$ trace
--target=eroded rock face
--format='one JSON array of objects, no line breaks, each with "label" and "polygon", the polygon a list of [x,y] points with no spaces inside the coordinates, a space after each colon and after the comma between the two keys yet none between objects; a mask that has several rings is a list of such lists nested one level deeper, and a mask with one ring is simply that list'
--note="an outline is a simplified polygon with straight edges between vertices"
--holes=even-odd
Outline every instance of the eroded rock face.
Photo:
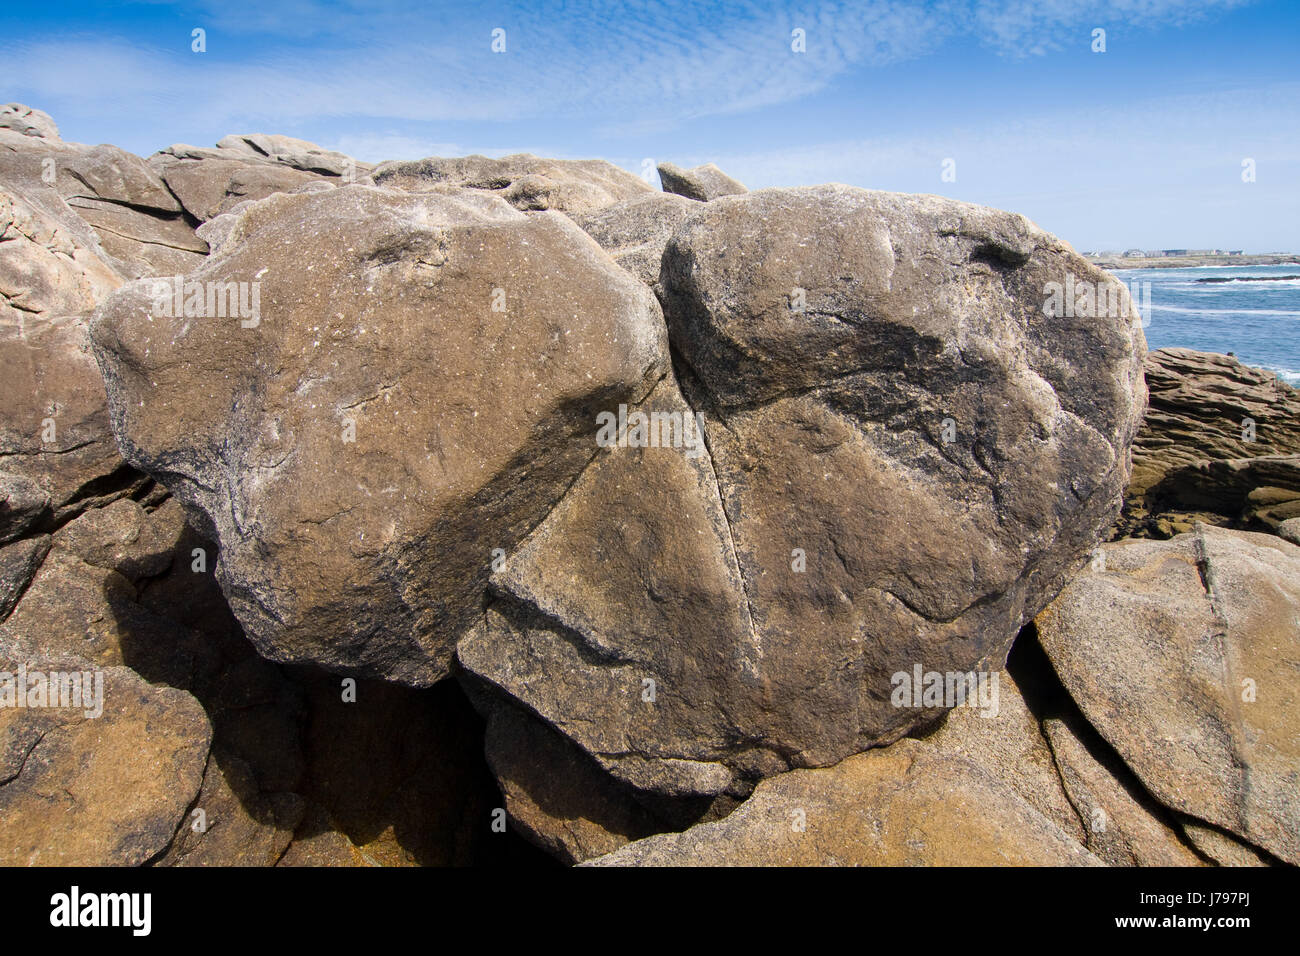
[{"label": "eroded rock face", "polygon": [[624,200],[593,213],[574,217],[577,224],[601,245],[618,264],[649,285],[654,285],[659,279],[662,256],[668,241],[685,218],[698,208],[689,199],[665,193],[649,193]]},{"label": "eroded rock face", "polygon": [[264,794],[258,790],[256,778],[246,762],[214,747],[209,757],[195,808],[202,816],[185,821],[158,863],[165,866],[274,866],[283,855],[303,814],[302,798],[292,793]]},{"label": "eroded rock face", "polygon": [[666,833],[639,840],[594,861],[590,865],[719,866],[864,865],[868,866],[1101,865],[1099,861],[1012,791],[969,760],[944,755],[923,741],[905,740],[885,749],[854,756],[831,768],[793,771],[761,782],[750,799],[723,821],[698,825],[682,833]]},{"label": "eroded rock face", "polygon": [[0,128],[13,130],[23,135],[56,141],[60,139],[58,128],[53,119],[41,110],[34,109],[18,103],[9,103],[0,108]]},{"label": "eroded rock face", "polygon": [[359,163],[343,153],[324,149],[314,143],[278,134],[237,134],[224,137],[216,143],[218,148],[245,155],[256,160],[265,160],[294,169],[328,176],[343,177],[352,173],[370,171],[370,164]]},{"label": "eroded rock face", "polygon": [[1215,504],[1214,489],[1203,486],[1196,469],[1209,461],[1246,459],[1252,457],[1300,454],[1300,392],[1270,373],[1243,365],[1233,357],[1178,348],[1165,348],[1148,353],[1144,369],[1150,395],[1150,407],[1133,449],[1133,474],[1128,496],[1137,500],[1147,498],[1196,507]]},{"label": "eroded rock face", "polygon": [[1218,827],[1291,863],[1300,862],[1300,709],[1293,669],[1300,647],[1300,549],[1274,536],[1204,527],[1163,542],[1128,540],[1104,546],[1104,565],[1078,575],[1037,621],[1041,642],[1067,689],[1087,718],[1118,753],[1156,799],[1169,808]]},{"label": "eroded rock face", "polygon": [[487,719],[484,749],[489,764],[498,782],[511,823],[531,842],[566,863],[581,862],[609,853],[634,840],[671,828],[670,822],[659,820],[612,779],[583,751],[562,735],[507,702],[486,705]]},{"label": "eroded rock face", "polygon": [[973,706],[956,708],[950,711],[942,727],[924,740],[946,755],[971,761],[1008,786],[1075,840],[1082,843],[1085,838],[1083,822],[1067,794],[1051,748],[1041,726],[1029,709],[1010,673],[1003,671],[998,674],[997,708],[983,711]]},{"label": "eroded rock face", "polygon": [[1199,866],[1203,861],[1180,838],[1179,829],[1166,823],[1148,796],[1110,753],[1100,758],[1087,744],[1087,739],[1096,735],[1090,728],[1073,726],[1066,720],[1050,719],[1044,722],[1043,729],[1070,800],[1086,832],[1083,842],[1091,852],[1111,866]]},{"label": "eroded rock face", "polygon": [[50,548],[51,539],[47,534],[14,542],[0,547],[0,626],[8,616],[31,581]]},{"label": "eroded rock face", "polygon": [[222,547],[218,575],[232,608],[263,654],[422,685],[445,675],[456,637],[477,611],[496,547],[508,553],[547,514],[595,452],[596,409],[641,399],[666,369],[665,333],[651,292],[615,266],[569,219],[552,214],[525,216],[490,195],[410,195],[361,185],[318,193],[275,196],[244,209],[225,244],[188,281],[220,283],[257,283],[259,310],[255,317],[167,317],[145,281],[124,288],[98,311],[92,334],[108,390],[115,434],[129,459],[167,484],[214,532]]},{"label": "eroded rock face", "polygon": [[15,188],[0,188],[0,327],[17,326],[36,318],[52,318],[89,312],[97,302],[122,284],[123,278],[109,263],[93,231],[66,208],[46,197],[49,208],[26,200]]},{"label": "eroded rock face", "polygon": [[742,783],[800,766],[825,766],[935,719],[936,710],[892,703],[896,673],[998,670],[1018,629],[1050,599],[1113,522],[1128,472],[1127,449],[1142,413],[1141,333],[1126,316],[1072,320],[1043,315],[1044,286],[1067,276],[1108,285],[1111,280],[1020,217],[943,200],[823,187],[763,192],[713,201],[685,221],[666,247],[660,290],[689,405],[667,380],[643,406],[646,413],[702,415],[703,447],[619,447],[599,457],[493,581],[499,598],[460,648],[461,663],[573,739],[627,786],[672,795],[742,793]]},{"label": "eroded rock face", "polygon": [[[111,145],[91,146],[23,135],[0,128],[0,186],[56,222],[66,222],[69,214],[88,227],[87,233],[75,228],[64,231],[76,246],[87,247],[86,234],[93,236],[93,248],[119,276],[129,277],[172,274],[190,269],[207,253],[207,247],[185,219],[180,204],[151,167],[140,158]],[[77,261],[84,267],[84,256]]]},{"label": "eroded rock face", "polygon": [[728,195],[744,194],[748,191],[744,185],[724,173],[713,162],[688,169],[684,169],[669,162],[662,162],[657,168],[664,191],[697,201],[709,201]]},{"label": "eroded rock face", "polygon": [[35,506],[35,498],[45,498],[60,521],[103,496],[118,494],[130,480],[111,432],[102,379],[90,350],[85,320],[78,316],[57,318],[42,317],[11,325],[0,322],[0,453],[7,482],[16,480],[25,490],[18,493]]},{"label": "eroded rock face", "polygon": [[48,515],[51,502],[49,496],[36,481],[30,478],[0,471],[0,543],[7,542],[27,532],[30,527]]},{"label": "eroded rock face", "polygon": [[[148,684],[127,667],[102,669],[102,714],[90,717],[79,707],[0,708],[0,863],[7,865],[129,866],[143,864],[166,849],[201,785],[212,729],[199,703],[185,691]],[[0,668],[15,673],[18,661],[0,643]],[[32,673],[41,665],[27,662]]]},{"label": "eroded rock face", "polygon": [[374,170],[373,179],[377,185],[413,192],[422,192],[446,186],[493,192],[520,210],[552,210],[574,215],[590,214],[621,201],[654,191],[642,179],[604,160],[565,160],[545,159],[526,154],[516,154],[496,159],[476,155],[462,158],[429,158],[421,160],[382,163]]},{"label": "eroded rock face", "polygon": [[364,180],[374,167],[337,152],[327,150],[306,141],[276,135],[249,134],[224,137],[214,149],[175,144],[151,156],[148,162],[175,195],[189,215],[200,222],[207,222],[246,201],[257,201],[278,192],[291,192],[309,183],[316,183],[326,187]]}]

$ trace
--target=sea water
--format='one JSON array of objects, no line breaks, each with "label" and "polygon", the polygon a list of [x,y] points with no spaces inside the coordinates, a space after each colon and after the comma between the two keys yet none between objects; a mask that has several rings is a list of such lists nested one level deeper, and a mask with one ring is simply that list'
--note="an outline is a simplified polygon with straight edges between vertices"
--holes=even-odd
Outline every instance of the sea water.
[{"label": "sea water", "polygon": [[[1244,364],[1274,371],[1287,383],[1300,386],[1300,278],[1249,281],[1253,278],[1300,276],[1300,264],[1263,266],[1213,266],[1169,269],[1113,270],[1113,274],[1128,286],[1136,282],[1150,282],[1150,316],[1145,332],[1149,348],[1182,347],[1208,352],[1233,353]],[[1235,281],[1206,283],[1196,281],[1207,278],[1229,278]]]}]

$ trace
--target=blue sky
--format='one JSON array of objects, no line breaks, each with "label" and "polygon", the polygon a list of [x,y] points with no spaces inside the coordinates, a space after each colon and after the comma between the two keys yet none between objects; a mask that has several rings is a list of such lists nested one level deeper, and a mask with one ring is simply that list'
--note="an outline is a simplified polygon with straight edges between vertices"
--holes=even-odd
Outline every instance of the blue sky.
[{"label": "blue sky", "polygon": [[[646,161],[714,162],[753,188],[837,181],[873,188],[937,194],[1017,210],[1082,249],[1210,246],[1300,252],[1300,3],[1238,0],[947,0],[935,3],[628,2],[450,3],[337,2],[333,0],[71,3],[5,0],[0,25],[8,41],[4,100],[16,100],[51,112],[69,141],[111,142],[143,155],[177,141],[207,146],[230,132],[276,132],[298,136],[367,160],[524,151],[567,158],[602,157],[638,173]],[[206,53],[191,51],[191,30],[206,30]],[[1242,160],[1255,160],[1256,182],[1242,182]],[[806,53],[791,50],[794,29],[806,31]],[[490,49],[495,28],[505,29],[506,52]],[[1106,53],[1091,51],[1096,28],[1105,29]],[[941,178],[946,159],[954,160],[955,182]]]}]

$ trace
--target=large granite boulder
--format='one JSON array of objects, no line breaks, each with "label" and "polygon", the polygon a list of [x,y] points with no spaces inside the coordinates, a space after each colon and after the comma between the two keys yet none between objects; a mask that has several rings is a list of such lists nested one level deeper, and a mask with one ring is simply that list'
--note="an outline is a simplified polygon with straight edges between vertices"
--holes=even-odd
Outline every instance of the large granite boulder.
[{"label": "large granite boulder", "polygon": [[544,518],[594,453],[597,409],[642,399],[667,368],[666,334],[651,292],[617,267],[567,218],[554,214],[524,215],[497,198],[476,193],[412,195],[360,185],[265,199],[242,210],[230,236],[200,269],[186,277],[187,289],[235,288],[242,307],[209,311],[197,296],[192,310],[146,280],[123,288],[99,309],[92,328],[119,443],[130,461],[168,485],[220,545],[218,577],[237,617],[264,655],[424,685],[446,675],[456,638],[478,612],[496,548],[507,554]]},{"label": "large granite boulder", "polygon": [[666,193],[647,193],[611,205],[592,213],[574,216],[575,222],[602,246],[618,264],[649,285],[654,285],[659,279],[662,257],[668,241],[679,226],[698,206],[686,198]]},{"label": "large granite boulder", "polygon": [[831,768],[794,771],[763,781],[743,805],[722,821],[700,824],[681,833],[664,833],[631,843],[588,865],[697,866],[1050,866],[1101,865],[1096,858],[1004,784],[967,759],[945,755],[922,741],[904,740],[888,748],[854,756]]},{"label": "large granite boulder", "polygon": [[681,168],[670,162],[660,162],[657,168],[664,192],[679,195],[692,200],[706,202],[728,195],[738,195],[748,192],[744,185],[724,173],[714,164],[710,163],[687,169]]},{"label": "large granite boulder", "polygon": [[71,316],[0,325],[0,450],[5,482],[16,481],[47,500],[56,520],[62,520],[89,505],[128,491],[133,479],[120,456],[111,431],[102,379],[90,350],[84,317]]},{"label": "large granite boulder", "polygon": [[[679,363],[682,391],[666,379],[639,410],[626,410],[629,438],[602,453],[494,579],[495,601],[458,650],[463,666],[567,735],[630,788],[673,796],[743,794],[752,781],[790,768],[828,765],[935,719],[944,706],[895,705],[896,674],[998,671],[1019,628],[1052,598],[1113,522],[1128,473],[1128,447],[1142,414],[1141,333],[1131,316],[1071,317],[1044,314],[1045,286],[1073,277],[1127,301],[1112,279],[1018,216],[939,199],[824,186],[716,199],[685,220],[666,247],[659,289]],[[642,442],[631,412],[650,415],[652,437],[677,417],[676,442]]]},{"label": "large granite boulder", "polygon": [[79,701],[90,706],[54,706],[46,699],[45,706],[17,708],[10,699],[0,710],[0,865],[130,866],[144,864],[166,850],[201,787],[211,734],[209,721],[196,700],[184,690],[150,685],[127,667],[114,667],[98,670],[84,663],[66,662],[58,677],[39,662],[15,658],[0,639],[0,696],[7,680],[11,694],[24,682],[30,701],[41,687],[57,686],[63,695],[63,678],[76,674],[81,687],[99,690],[67,692],[66,702]]},{"label": "large granite boulder", "polygon": [[1225,831],[1290,863],[1300,862],[1300,698],[1295,679],[1295,662],[1300,656],[1300,548],[1274,536],[1202,526],[1164,542],[1129,540],[1106,545],[1090,570],[1080,574],[1036,620],[1041,642],[1060,678],[1083,713],[1156,799],[1171,809]]},{"label": "large granite boulder", "polygon": [[644,180],[604,160],[563,160],[539,158],[528,154],[516,154],[496,159],[477,155],[459,158],[432,157],[416,161],[383,162],[372,173],[376,185],[414,192],[432,191],[444,186],[493,192],[521,211],[552,210],[574,215],[590,214],[621,201],[654,191]]}]

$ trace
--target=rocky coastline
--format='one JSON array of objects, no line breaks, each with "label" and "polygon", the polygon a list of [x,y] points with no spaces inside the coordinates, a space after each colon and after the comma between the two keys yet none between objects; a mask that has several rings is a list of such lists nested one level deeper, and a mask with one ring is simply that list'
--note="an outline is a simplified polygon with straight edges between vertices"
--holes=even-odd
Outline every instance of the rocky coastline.
[{"label": "rocky coastline", "polygon": [[[149,157],[63,141],[49,115],[12,103],[0,110],[0,865],[32,866],[811,865],[1296,866],[1300,858],[1300,391],[1229,356],[1147,347],[1123,284],[1020,215],[954,201],[832,185],[751,191],[715,167],[660,167],[664,192],[607,162],[478,156],[369,164],[284,135],[232,134],[211,148],[175,144]],[[1088,308],[1051,309],[1043,291],[1067,278],[1090,296]]]}]

